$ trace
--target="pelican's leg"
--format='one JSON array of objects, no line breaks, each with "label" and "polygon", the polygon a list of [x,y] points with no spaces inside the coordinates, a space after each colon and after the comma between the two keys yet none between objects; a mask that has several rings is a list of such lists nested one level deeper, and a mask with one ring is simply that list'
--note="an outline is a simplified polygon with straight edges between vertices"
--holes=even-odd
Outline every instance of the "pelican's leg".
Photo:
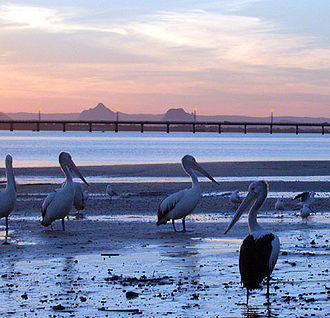
[{"label": "pelican's leg", "polygon": [[174,219],[172,219],[172,225],[175,233],[176,231],[177,233],[176,227],[175,229]]},{"label": "pelican's leg", "polygon": [[50,226],[52,231],[54,231],[52,224]]},{"label": "pelican's leg", "polygon": [[7,242],[8,234],[8,216],[5,217],[6,229],[5,240],[3,244],[3,245],[7,245],[10,243]]},{"label": "pelican's leg", "polygon": [[185,221],[185,216],[182,220],[183,230],[183,232],[186,232]]},{"label": "pelican's leg", "polygon": [[7,240],[8,232],[8,216],[5,217],[6,227],[6,238]]},{"label": "pelican's leg", "polygon": [[65,231],[65,227],[64,222],[65,218],[62,218],[62,227],[63,231]]},{"label": "pelican's leg", "polygon": [[247,307],[248,305],[249,295],[249,291],[247,288],[247,290],[246,297],[247,295],[246,302]]},{"label": "pelican's leg", "polygon": [[268,275],[267,280],[267,300],[269,303],[269,284],[270,278]]}]

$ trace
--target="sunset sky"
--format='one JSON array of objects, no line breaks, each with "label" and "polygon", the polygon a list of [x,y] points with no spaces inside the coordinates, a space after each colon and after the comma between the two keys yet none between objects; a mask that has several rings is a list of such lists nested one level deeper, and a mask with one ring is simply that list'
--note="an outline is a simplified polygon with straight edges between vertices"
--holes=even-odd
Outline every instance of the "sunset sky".
[{"label": "sunset sky", "polygon": [[330,0],[324,0],[224,0],[220,1],[206,0],[179,0],[64,1],[9,1],[1,0],[0,8],[0,111],[5,112],[29,111],[36,112],[39,106],[45,112],[78,112],[102,102],[113,109],[119,107],[123,113],[160,113],[171,107],[182,107],[189,112],[196,106],[199,114],[226,114],[267,116],[273,107],[276,115],[321,116],[330,117],[329,78],[330,50],[329,44],[330,24]]}]

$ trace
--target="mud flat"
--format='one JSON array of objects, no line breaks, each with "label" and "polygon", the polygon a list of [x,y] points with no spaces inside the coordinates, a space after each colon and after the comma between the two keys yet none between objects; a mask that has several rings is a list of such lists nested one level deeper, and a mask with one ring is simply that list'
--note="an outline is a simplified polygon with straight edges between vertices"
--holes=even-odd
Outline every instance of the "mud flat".
[{"label": "mud flat", "polygon": [[[43,230],[35,217],[15,217],[11,219],[10,245],[1,245],[1,257],[2,275],[0,281],[0,312],[3,317],[28,315],[67,317],[71,316],[84,317],[106,316],[123,317],[134,314],[145,316],[203,317],[275,317],[326,316],[329,312],[328,307],[330,287],[329,282],[329,212],[313,216],[306,224],[293,216],[286,215],[282,218],[262,214],[260,220],[265,228],[271,229],[279,235],[281,242],[281,253],[271,282],[271,305],[266,305],[265,288],[252,294],[248,308],[245,304],[245,292],[240,285],[238,269],[238,252],[242,239],[247,233],[245,217],[227,236],[222,235],[230,217],[217,214],[196,214],[189,219],[187,233],[173,233],[170,225],[156,228],[153,215],[90,216],[80,220],[69,219],[66,232]],[[128,297],[132,291],[135,298]],[[55,228],[59,228],[61,224],[55,224]]]},{"label": "mud flat", "polygon": [[[17,205],[10,218],[9,245],[0,245],[0,264],[2,269],[0,280],[0,313],[2,317],[24,316],[51,317],[127,317],[131,316],[152,317],[166,316],[171,317],[277,317],[328,316],[330,311],[329,256],[330,204],[328,182],[294,182],[272,181],[270,185],[270,195],[260,213],[259,221],[263,227],[275,232],[281,240],[281,253],[272,277],[270,304],[266,303],[265,289],[252,293],[248,308],[246,304],[245,290],[241,287],[238,266],[239,247],[247,232],[246,216],[225,236],[224,231],[235,209],[228,199],[228,192],[236,188],[245,193],[249,182],[222,182],[220,189],[209,183],[202,183],[203,197],[196,210],[187,220],[187,233],[173,233],[170,224],[159,227],[155,226],[157,205],[166,195],[190,185],[186,183],[117,183],[114,187],[122,196],[111,200],[104,195],[105,183],[92,184],[90,188],[91,196],[84,211],[85,218],[77,219],[72,215],[66,222],[66,231],[62,232],[60,221],[54,223],[54,232],[40,226],[40,205],[45,196],[56,184],[20,185]],[[299,209],[291,196],[303,190],[315,190],[317,194],[313,208],[316,213],[306,222],[296,215]],[[273,209],[276,197],[285,195],[285,211],[278,216]],[[0,240],[4,239],[4,223],[1,219]]]}]

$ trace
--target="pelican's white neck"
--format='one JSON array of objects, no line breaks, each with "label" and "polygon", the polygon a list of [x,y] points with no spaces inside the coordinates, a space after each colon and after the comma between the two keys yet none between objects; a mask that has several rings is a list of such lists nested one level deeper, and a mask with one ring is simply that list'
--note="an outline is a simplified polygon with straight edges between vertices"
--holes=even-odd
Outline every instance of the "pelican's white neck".
[{"label": "pelican's white neck", "polygon": [[12,165],[11,163],[7,163],[6,161],[6,169],[7,183],[6,188],[9,189],[14,189],[15,191],[15,180]]},{"label": "pelican's white neck", "polygon": [[63,172],[66,178],[66,184],[71,183],[69,184],[73,184],[72,174],[71,173],[67,164],[63,162],[60,162],[60,165]]},{"label": "pelican's white neck", "polygon": [[192,181],[192,185],[194,186],[198,186],[198,187],[200,186],[198,180],[197,176],[189,164],[183,164],[183,167],[186,173],[191,177]]},{"label": "pelican's white neck", "polygon": [[262,205],[267,196],[267,192],[266,194],[261,196],[257,198],[255,202],[251,208],[248,215],[248,219],[249,233],[252,234],[253,232],[262,230],[262,227],[258,224],[257,219],[257,213],[259,209]]}]

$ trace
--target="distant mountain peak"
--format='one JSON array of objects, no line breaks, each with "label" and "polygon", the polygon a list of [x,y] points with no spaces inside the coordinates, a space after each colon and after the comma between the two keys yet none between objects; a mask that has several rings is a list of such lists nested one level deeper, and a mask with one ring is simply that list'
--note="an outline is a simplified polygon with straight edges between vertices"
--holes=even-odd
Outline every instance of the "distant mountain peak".
[{"label": "distant mountain peak", "polygon": [[96,107],[85,110],[81,112],[78,118],[80,120],[114,120],[116,115],[115,114],[112,110],[108,108],[102,103],[98,103]]},{"label": "distant mountain peak", "polygon": [[171,108],[167,110],[166,114],[174,113],[181,114],[179,113],[184,114],[189,114],[182,108]]},{"label": "distant mountain peak", "polygon": [[102,103],[98,103],[96,107],[93,109],[109,109]]},{"label": "distant mountain peak", "polygon": [[189,113],[188,113],[182,108],[172,108],[168,110],[167,111],[162,119],[165,121],[190,121],[193,119],[193,115]]}]

